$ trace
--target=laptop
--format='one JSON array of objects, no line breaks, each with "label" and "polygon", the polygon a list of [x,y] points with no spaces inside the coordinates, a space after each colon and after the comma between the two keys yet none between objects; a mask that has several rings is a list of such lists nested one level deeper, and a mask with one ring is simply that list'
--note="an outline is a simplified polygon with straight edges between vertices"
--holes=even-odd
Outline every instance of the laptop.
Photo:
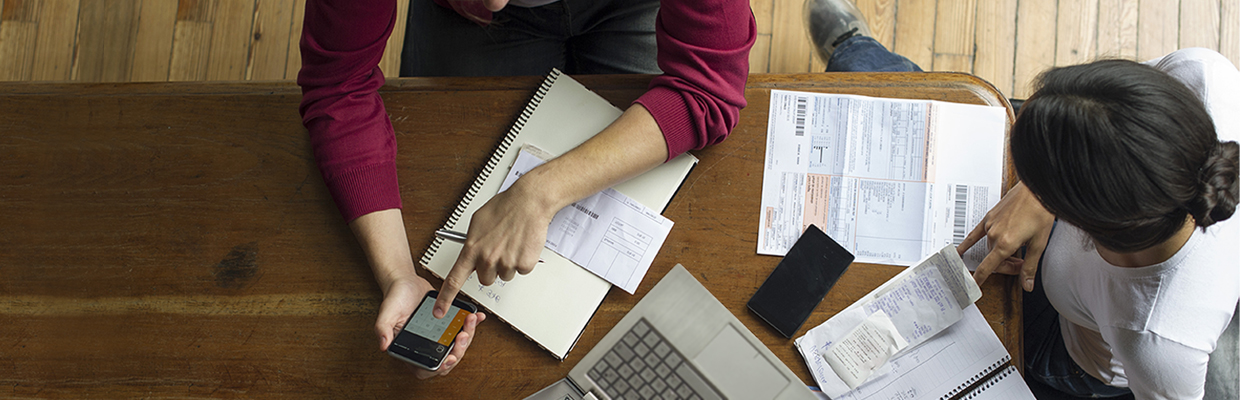
[{"label": "laptop", "polygon": [[572,369],[567,377],[526,398],[530,400],[637,399],[817,399],[807,386],[679,263]]}]

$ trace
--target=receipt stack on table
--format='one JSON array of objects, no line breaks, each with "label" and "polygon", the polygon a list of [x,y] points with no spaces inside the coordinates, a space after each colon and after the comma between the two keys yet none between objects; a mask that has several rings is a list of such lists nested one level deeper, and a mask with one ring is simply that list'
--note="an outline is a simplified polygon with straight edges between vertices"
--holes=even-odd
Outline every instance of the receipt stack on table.
[{"label": "receipt stack on table", "polygon": [[887,361],[905,350],[914,348],[961,319],[964,315],[963,311],[981,297],[980,289],[969,273],[954,246],[949,245],[894,277],[824,323],[814,328],[795,342],[823,393],[835,398],[861,385],[877,372],[881,372]]}]

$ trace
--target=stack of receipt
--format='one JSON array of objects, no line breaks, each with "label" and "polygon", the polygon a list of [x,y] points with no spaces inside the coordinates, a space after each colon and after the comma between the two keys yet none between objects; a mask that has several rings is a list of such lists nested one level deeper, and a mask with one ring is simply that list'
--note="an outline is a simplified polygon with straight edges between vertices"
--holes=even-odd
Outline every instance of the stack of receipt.
[{"label": "stack of receipt", "polygon": [[904,350],[913,348],[949,327],[963,317],[963,311],[981,297],[980,289],[969,273],[954,246],[949,245],[902,272],[830,319],[799,338],[795,342],[823,393],[835,398],[863,384],[892,358]]}]

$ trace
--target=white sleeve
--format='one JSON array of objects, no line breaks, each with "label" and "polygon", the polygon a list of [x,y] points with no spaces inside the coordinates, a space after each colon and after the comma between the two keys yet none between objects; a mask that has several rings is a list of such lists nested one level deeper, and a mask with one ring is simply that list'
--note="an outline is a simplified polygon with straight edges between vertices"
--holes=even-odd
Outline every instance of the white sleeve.
[{"label": "white sleeve", "polygon": [[1113,328],[1104,333],[1107,342],[1112,344],[1113,355],[1122,365],[1130,388],[1137,400],[1170,399],[1201,399],[1204,394],[1204,388],[1209,352],[1190,347],[1147,331],[1139,332]]},{"label": "white sleeve", "polygon": [[1227,58],[1212,50],[1203,48],[1189,48],[1176,51],[1145,63],[1165,72],[1186,85],[1202,99],[1216,126],[1220,141],[1240,141],[1240,114],[1234,111],[1240,109],[1240,72]]}]

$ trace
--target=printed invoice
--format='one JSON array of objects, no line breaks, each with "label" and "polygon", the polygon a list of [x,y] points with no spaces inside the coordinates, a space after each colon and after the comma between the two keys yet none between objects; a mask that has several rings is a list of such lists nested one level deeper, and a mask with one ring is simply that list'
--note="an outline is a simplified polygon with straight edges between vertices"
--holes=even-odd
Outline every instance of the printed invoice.
[{"label": "printed invoice", "polygon": [[[630,293],[634,293],[673,226],[673,222],[616,190],[609,188],[561,209],[553,218],[547,232],[546,247]],[[499,191],[504,191],[521,176],[551,157],[532,145],[521,150]]]},{"label": "printed invoice", "polygon": [[[779,91],[771,94],[758,247],[758,254],[784,255],[807,225],[813,223],[854,254],[857,262],[884,263],[907,266],[949,244],[957,244],[999,199],[1002,180],[1006,112],[1003,108],[920,100],[886,99],[861,96]],[[968,264],[975,264],[981,258],[967,253]],[[985,244],[973,247],[984,257]]]}]

